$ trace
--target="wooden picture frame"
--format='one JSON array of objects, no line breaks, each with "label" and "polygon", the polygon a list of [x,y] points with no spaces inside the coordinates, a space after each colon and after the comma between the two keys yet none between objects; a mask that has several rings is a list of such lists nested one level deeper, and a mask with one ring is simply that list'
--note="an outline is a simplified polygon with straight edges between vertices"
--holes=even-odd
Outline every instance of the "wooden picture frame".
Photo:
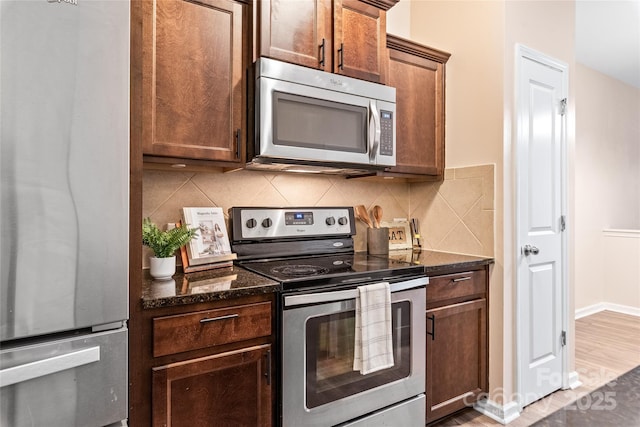
[{"label": "wooden picture frame", "polygon": [[192,228],[199,228],[197,235],[186,245],[181,248],[181,256],[183,267],[185,273],[207,270],[207,269],[231,266],[237,255],[231,251],[223,210],[219,207],[183,207],[182,212],[183,222]]},{"label": "wooden picture frame", "polygon": [[389,250],[412,249],[413,243],[411,229],[409,221],[404,220],[402,221],[381,221],[380,227],[387,227],[389,230]]}]

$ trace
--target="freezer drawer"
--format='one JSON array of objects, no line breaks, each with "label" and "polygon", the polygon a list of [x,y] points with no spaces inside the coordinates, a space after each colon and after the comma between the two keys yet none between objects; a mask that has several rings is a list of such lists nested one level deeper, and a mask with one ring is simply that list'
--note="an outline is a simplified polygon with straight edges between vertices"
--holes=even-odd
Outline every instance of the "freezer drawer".
[{"label": "freezer drawer", "polygon": [[21,347],[3,348],[0,353],[0,425],[16,427],[29,426],[75,426],[80,427],[104,426],[127,418],[127,329],[114,330]]}]

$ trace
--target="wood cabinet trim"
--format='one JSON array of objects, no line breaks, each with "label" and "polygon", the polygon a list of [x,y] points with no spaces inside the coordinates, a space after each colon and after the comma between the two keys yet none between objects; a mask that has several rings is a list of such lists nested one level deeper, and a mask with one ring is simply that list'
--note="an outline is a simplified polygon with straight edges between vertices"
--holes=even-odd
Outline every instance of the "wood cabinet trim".
[{"label": "wood cabinet trim", "polygon": [[387,34],[387,47],[393,50],[407,53],[407,54],[431,60],[444,64],[447,62],[451,55],[450,53],[423,45],[419,44],[416,42],[399,37],[391,34]]},{"label": "wood cabinet trim", "polygon": [[358,0],[360,1],[368,4],[382,10],[387,11],[397,4],[399,0]]}]

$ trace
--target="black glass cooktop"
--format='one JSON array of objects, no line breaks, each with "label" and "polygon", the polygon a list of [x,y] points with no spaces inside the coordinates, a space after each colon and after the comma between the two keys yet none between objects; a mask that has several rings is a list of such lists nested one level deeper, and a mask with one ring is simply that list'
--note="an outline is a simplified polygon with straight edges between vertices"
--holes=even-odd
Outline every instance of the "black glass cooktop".
[{"label": "black glass cooktop", "polygon": [[365,253],[349,253],[303,257],[294,257],[273,259],[245,261],[239,263],[242,267],[282,283],[285,289],[312,286],[366,282],[364,281],[392,280],[396,278],[411,276],[419,276],[423,274],[423,266],[416,265],[379,256],[372,256]]}]

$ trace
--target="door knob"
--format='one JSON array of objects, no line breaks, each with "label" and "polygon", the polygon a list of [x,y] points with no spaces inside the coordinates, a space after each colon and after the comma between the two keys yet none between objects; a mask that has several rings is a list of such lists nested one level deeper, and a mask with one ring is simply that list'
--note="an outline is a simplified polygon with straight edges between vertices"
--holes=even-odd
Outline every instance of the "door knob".
[{"label": "door knob", "polygon": [[536,255],[539,253],[539,249],[537,247],[529,245],[525,245],[522,250],[522,251],[525,256],[527,256],[531,254]]}]

